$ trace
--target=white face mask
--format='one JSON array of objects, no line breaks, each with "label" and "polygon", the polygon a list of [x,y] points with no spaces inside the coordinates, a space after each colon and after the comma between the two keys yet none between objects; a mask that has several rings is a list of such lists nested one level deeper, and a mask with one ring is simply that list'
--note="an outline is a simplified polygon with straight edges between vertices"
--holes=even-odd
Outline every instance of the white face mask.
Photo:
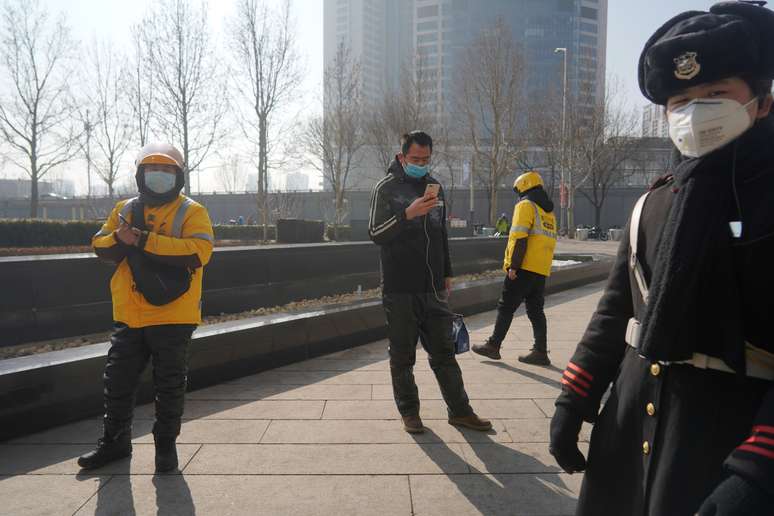
[{"label": "white face mask", "polygon": [[668,113],[668,117],[670,137],[681,154],[688,157],[699,157],[707,154],[729,143],[738,137],[751,127],[753,121],[747,109],[752,103],[757,102],[758,98],[754,98],[744,106],[734,99],[696,99]]},{"label": "white face mask", "polygon": [[176,184],[176,175],[162,171],[150,169],[144,172],[144,180],[146,187],[155,193],[160,194],[164,194],[172,190]]}]

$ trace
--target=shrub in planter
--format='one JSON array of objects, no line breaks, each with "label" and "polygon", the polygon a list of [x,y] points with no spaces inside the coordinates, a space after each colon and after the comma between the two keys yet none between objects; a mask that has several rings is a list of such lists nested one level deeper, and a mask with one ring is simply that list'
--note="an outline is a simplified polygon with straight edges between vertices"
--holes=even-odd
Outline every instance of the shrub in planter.
[{"label": "shrub in planter", "polygon": [[0,221],[0,247],[19,247],[76,246],[89,245],[93,236],[101,227],[101,222],[91,221],[57,221],[33,219],[5,219]]}]

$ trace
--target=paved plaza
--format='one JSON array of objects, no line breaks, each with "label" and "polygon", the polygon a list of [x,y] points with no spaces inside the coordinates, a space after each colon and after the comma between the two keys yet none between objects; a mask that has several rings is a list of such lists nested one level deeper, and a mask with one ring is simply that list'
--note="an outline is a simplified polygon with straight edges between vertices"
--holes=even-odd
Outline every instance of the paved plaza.
[{"label": "paved plaza", "polygon": [[[445,408],[424,352],[420,350],[415,374],[422,400],[421,413],[428,431],[413,437],[402,430],[392,397],[385,340],[189,393],[179,448],[182,474],[153,475],[152,405],[137,407],[133,458],[81,475],[75,459],[93,446],[101,431],[98,417],[0,444],[0,514],[17,516],[38,515],[379,515],[573,515],[581,477],[562,474],[548,451],[548,428],[562,372],[601,294],[601,283],[549,296],[546,307],[552,368],[521,365],[515,358],[531,346],[531,329],[522,307],[518,312],[499,363],[468,353],[460,357],[467,389],[477,414],[493,420],[494,430],[486,434],[459,430],[447,424]],[[467,318],[473,343],[482,341],[490,333],[496,314],[490,312]],[[76,381],[99,382],[99,378],[72,378]],[[584,427],[582,438],[587,441],[589,428]]]}]

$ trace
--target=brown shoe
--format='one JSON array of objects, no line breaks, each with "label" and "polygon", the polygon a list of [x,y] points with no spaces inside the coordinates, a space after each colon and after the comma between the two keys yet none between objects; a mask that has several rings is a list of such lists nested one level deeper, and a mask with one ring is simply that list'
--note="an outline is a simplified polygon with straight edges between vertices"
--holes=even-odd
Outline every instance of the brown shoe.
[{"label": "brown shoe", "polygon": [[403,426],[405,431],[411,434],[422,434],[425,430],[421,419],[418,415],[416,416],[406,416],[402,417]]},{"label": "brown shoe", "polygon": [[524,363],[534,365],[543,366],[547,366],[551,365],[547,352],[538,350],[533,348],[529,354],[519,356],[517,361]]},{"label": "brown shoe", "polygon": [[463,427],[478,431],[488,431],[492,429],[492,423],[487,420],[479,418],[476,414],[472,414],[464,417],[450,417],[448,420],[449,424],[456,426]]},{"label": "brown shoe", "polygon": [[483,345],[473,345],[472,350],[473,352],[491,359],[494,360],[500,360],[501,356],[500,351],[498,346],[492,343],[489,338]]}]

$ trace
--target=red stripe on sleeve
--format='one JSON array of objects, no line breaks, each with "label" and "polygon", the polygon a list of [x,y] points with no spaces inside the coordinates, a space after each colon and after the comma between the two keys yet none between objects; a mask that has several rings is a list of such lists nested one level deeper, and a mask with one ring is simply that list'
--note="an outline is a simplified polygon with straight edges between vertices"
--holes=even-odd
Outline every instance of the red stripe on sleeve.
[{"label": "red stripe on sleeve", "polygon": [[575,364],[571,362],[568,363],[568,368],[572,369],[589,380],[589,381],[593,381],[593,376],[583,369]]},{"label": "red stripe on sleeve", "polygon": [[752,427],[753,434],[754,433],[766,433],[770,434],[774,436],[774,426],[758,425]]},{"label": "red stripe on sleeve", "polygon": [[578,376],[574,374],[569,371],[565,370],[563,374],[565,377],[576,382],[577,383],[581,386],[585,387],[587,389],[591,389],[591,385],[587,382]]},{"label": "red stripe on sleeve", "polygon": [[564,378],[561,379],[562,384],[567,386],[582,397],[588,397],[588,393],[576,386],[571,383]]},{"label": "red stripe on sleeve", "polygon": [[774,451],[769,450],[767,449],[761,448],[755,445],[751,445],[743,444],[738,447],[737,449],[761,455],[770,459],[774,459]]},{"label": "red stripe on sleeve", "polygon": [[744,442],[749,443],[761,443],[774,446],[774,439],[769,438],[760,436],[753,436]]}]

